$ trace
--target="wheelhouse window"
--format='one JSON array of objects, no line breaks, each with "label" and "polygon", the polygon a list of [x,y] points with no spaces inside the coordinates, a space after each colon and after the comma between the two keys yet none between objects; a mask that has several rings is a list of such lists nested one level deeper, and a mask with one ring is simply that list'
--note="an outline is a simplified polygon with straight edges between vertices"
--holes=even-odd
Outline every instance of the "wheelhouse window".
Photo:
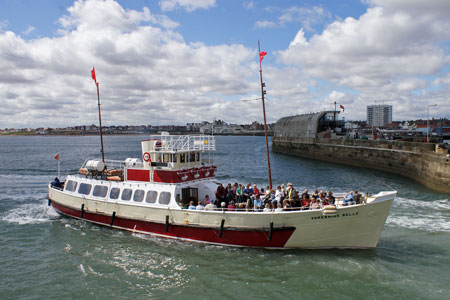
[{"label": "wheelhouse window", "polygon": [[108,188],[107,186],[97,185],[94,188],[93,192],[93,196],[98,197],[105,198],[107,194],[108,190]]},{"label": "wheelhouse window", "polygon": [[145,190],[141,190],[139,189],[134,192],[133,201],[136,202],[142,202],[144,197],[145,192],[143,191]]},{"label": "wheelhouse window", "polygon": [[159,203],[162,204],[166,205],[169,204],[171,196],[171,193],[169,192],[161,192],[159,198]]},{"label": "wheelhouse window", "polygon": [[121,200],[129,201],[131,199],[132,191],[131,189],[125,188],[122,192]]},{"label": "wheelhouse window", "polygon": [[76,181],[68,180],[66,184],[65,183],[65,187],[66,191],[69,191],[74,192],[76,190],[77,186],[78,183]]},{"label": "wheelhouse window", "polygon": [[181,153],[180,156],[180,163],[184,163],[185,162],[186,154],[185,153]]},{"label": "wheelhouse window", "polygon": [[146,197],[146,203],[155,203],[157,199],[157,192],[155,191],[148,191]]},{"label": "wheelhouse window", "polygon": [[119,198],[120,190],[119,188],[115,187],[111,189],[110,194],[110,199],[117,199]]},{"label": "wheelhouse window", "polygon": [[195,157],[196,157],[195,153],[190,153],[189,156],[189,161],[191,162],[195,162]]},{"label": "wheelhouse window", "polygon": [[91,184],[84,183],[80,183],[80,185],[78,191],[79,194],[87,195],[90,194],[90,193],[92,186]]}]

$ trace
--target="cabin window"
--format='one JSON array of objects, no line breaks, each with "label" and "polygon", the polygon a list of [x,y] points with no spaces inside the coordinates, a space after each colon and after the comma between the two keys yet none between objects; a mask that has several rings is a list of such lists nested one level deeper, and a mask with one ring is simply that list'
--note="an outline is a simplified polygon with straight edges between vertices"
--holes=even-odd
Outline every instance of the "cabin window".
[{"label": "cabin window", "polygon": [[195,153],[190,153],[189,157],[189,161],[192,162],[196,161],[195,160],[195,155],[196,157]]},{"label": "cabin window", "polygon": [[185,153],[181,153],[180,156],[180,163],[185,163],[186,158],[186,154]]},{"label": "cabin window", "polygon": [[129,189],[125,188],[127,189],[123,189],[122,193],[121,200],[123,200],[127,201],[131,199],[132,191],[133,190]]},{"label": "cabin window", "polygon": [[120,193],[120,189],[116,187],[115,187],[111,189],[110,194],[110,199],[118,199]]},{"label": "cabin window", "polygon": [[146,203],[155,203],[157,198],[157,192],[155,191],[148,191],[147,194],[146,199]]},{"label": "cabin window", "polygon": [[177,162],[177,154],[172,154],[172,162]]},{"label": "cabin window", "polygon": [[78,191],[79,194],[87,195],[90,194],[90,193],[92,186],[91,184],[84,183],[80,183],[80,185]]},{"label": "cabin window", "polygon": [[108,187],[106,186],[96,185],[94,188],[93,192],[93,196],[98,197],[105,198],[107,194],[108,190]]},{"label": "cabin window", "polygon": [[166,205],[169,204],[171,196],[171,193],[169,192],[161,192],[159,198],[159,203],[162,204]]},{"label": "cabin window", "polygon": [[200,153],[196,153],[196,161],[200,161]]},{"label": "cabin window", "polygon": [[163,157],[163,162],[170,162],[171,155],[169,154],[164,154]]},{"label": "cabin window", "polygon": [[133,201],[136,202],[142,202],[145,193],[144,190],[141,190],[139,189],[134,192]]},{"label": "cabin window", "polygon": [[77,182],[75,181],[70,180],[65,184],[65,188],[67,192],[68,191],[74,192],[76,190],[77,186]]}]

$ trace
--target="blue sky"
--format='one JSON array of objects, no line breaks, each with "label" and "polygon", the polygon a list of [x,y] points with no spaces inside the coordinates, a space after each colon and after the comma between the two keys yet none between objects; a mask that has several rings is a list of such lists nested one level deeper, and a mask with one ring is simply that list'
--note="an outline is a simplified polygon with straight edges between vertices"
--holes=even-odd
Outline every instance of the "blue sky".
[{"label": "blue sky", "polygon": [[422,118],[428,104],[439,104],[430,111],[434,117],[450,117],[450,63],[450,2],[442,0],[352,0],[330,1],[252,0],[155,0],[118,1],[108,0],[65,1],[0,0],[0,64],[4,72],[0,79],[0,116],[0,128],[10,127],[63,126],[95,123],[95,94],[89,76],[92,65],[96,66],[101,88],[107,124],[181,124],[219,118],[229,122],[246,123],[262,119],[259,103],[241,100],[258,97],[258,72],[257,41],[261,41],[262,49],[268,52],[263,65],[268,94],[268,121],[274,121],[283,116],[328,109],[335,100],[346,107],[344,115],[347,120],[364,120],[366,106],[384,100],[394,105],[394,120]]}]

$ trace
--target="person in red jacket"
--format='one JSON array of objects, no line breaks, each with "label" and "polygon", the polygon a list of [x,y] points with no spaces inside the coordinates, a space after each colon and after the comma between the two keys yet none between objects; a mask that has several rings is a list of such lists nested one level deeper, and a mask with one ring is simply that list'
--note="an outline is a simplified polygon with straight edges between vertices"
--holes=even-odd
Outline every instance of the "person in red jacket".
[{"label": "person in red jacket", "polygon": [[219,205],[215,204],[219,207],[221,203],[225,201],[226,191],[222,184],[220,183],[217,189],[216,194],[216,201]]}]

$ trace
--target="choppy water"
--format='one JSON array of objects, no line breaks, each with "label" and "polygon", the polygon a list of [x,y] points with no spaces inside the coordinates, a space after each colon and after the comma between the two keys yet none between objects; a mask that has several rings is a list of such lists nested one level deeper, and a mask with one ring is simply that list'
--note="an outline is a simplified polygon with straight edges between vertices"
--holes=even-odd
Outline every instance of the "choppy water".
[{"label": "choppy water", "polygon": [[[76,171],[86,157],[100,157],[98,137],[0,137],[0,299],[221,299],[450,299],[450,195],[436,193],[408,179],[387,173],[308,160],[271,153],[274,185],[292,182],[296,188],[332,188],[336,193],[356,189],[366,192],[395,189],[398,193],[377,249],[373,250],[338,250],[274,251],[255,249],[240,249],[181,242],[125,233],[62,217],[47,205],[47,183],[55,177],[57,165],[52,155],[60,152],[62,174]],[[265,146],[263,137],[217,137],[217,151],[214,157],[219,167],[218,178],[225,183],[232,182],[266,184]],[[140,140],[145,137],[133,136],[106,136],[105,141],[107,159],[123,159],[127,157],[140,157]]]}]

